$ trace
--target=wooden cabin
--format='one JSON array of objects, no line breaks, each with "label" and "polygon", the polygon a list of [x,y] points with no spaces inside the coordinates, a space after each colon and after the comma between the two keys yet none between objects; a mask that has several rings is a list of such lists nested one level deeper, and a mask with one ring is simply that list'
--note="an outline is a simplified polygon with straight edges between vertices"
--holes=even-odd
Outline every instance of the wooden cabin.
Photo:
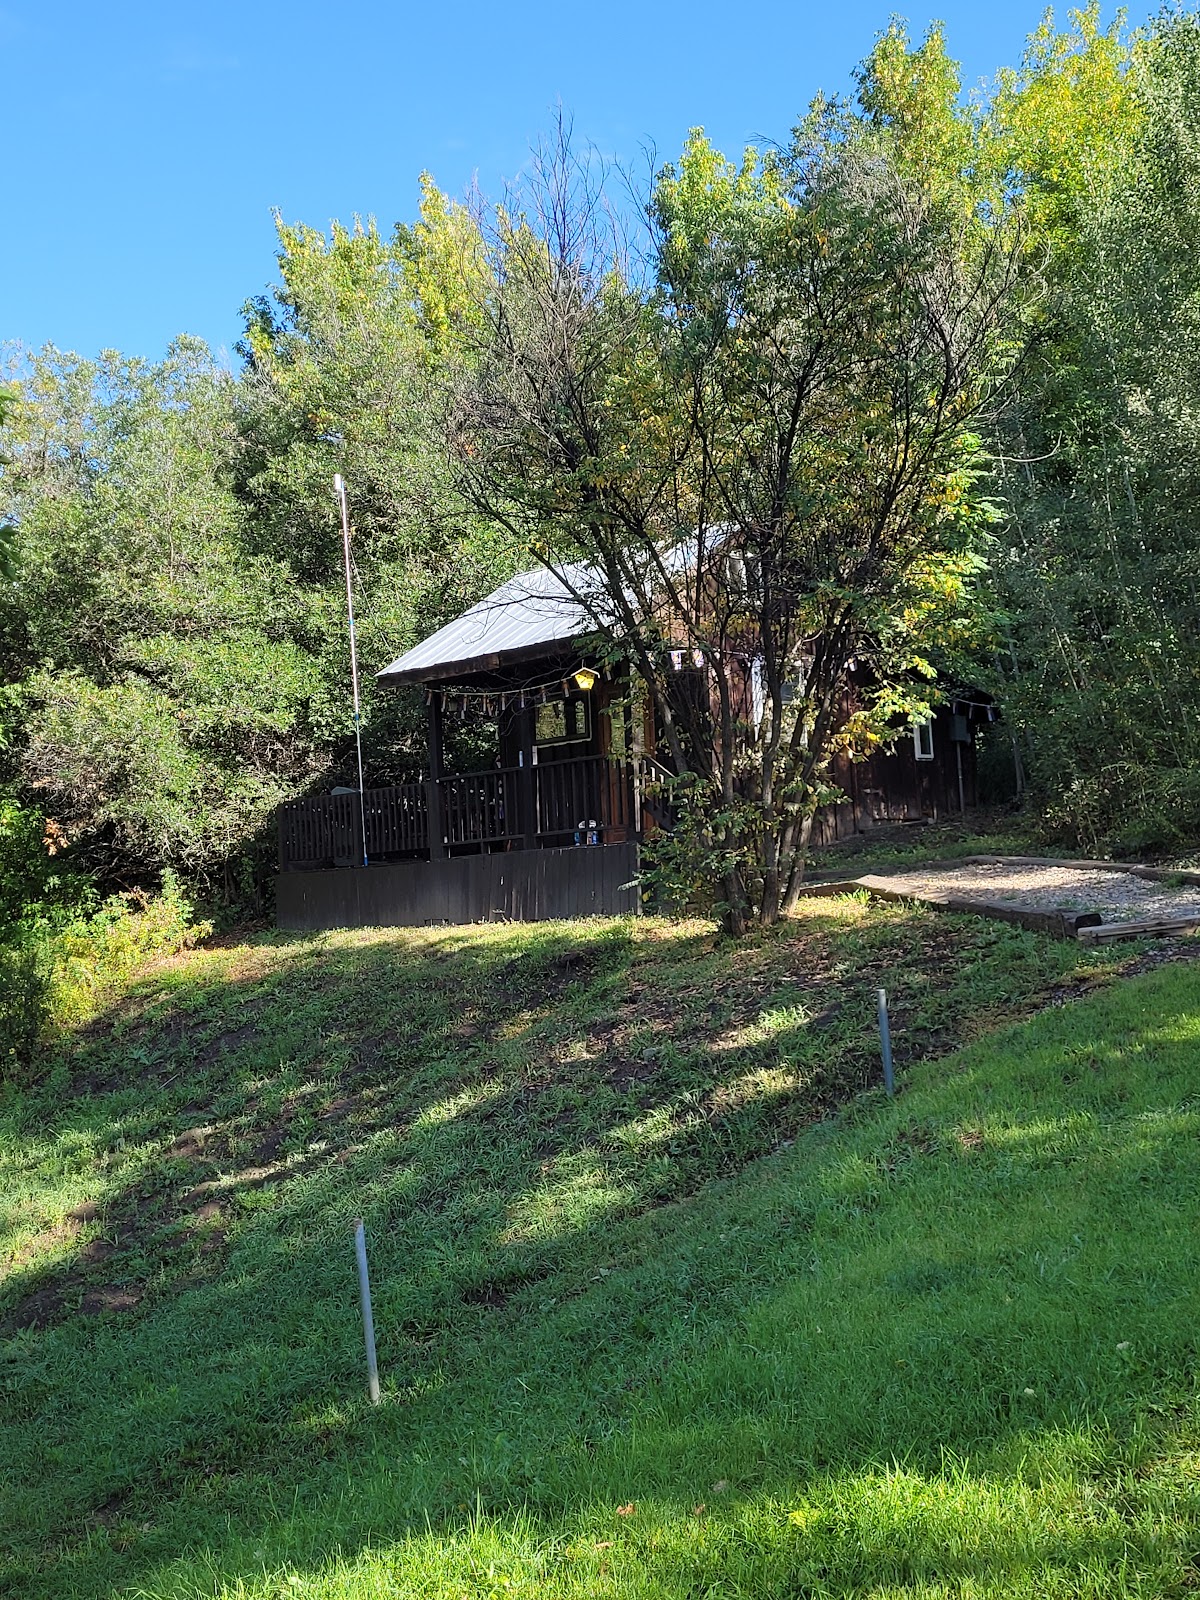
[{"label": "wooden cabin", "polygon": [[[376,674],[382,684],[423,689],[428,715],[428,772],[423,782],[310,797],[280,807],[277,900],[279,926],[296,929],[544,919],[637,911],[638,845],[649,829],[670,823],[655,794],[664,770],[656,764],[652,712],[633,712],[628,678],[605,668],[595,647],[595,624],[567,584],[543,568],[511,580]],[[833,776],[847,799],[818,813],[815,837],[826,842],[887,822],[932,820],[975,803],[973,716],[982,709],[965,700],[940,711],[927,726],[898,734],[893,749],[860,762],[840,761]],[[467,772],[446,771],[447,730],[456,721],[484,721],[493,731],[491,765]]]}]

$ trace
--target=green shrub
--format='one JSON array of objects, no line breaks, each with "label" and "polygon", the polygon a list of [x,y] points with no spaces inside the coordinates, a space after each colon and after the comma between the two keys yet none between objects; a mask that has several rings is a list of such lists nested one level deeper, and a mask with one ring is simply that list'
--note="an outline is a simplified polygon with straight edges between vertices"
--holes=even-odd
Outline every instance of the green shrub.
[{"label": "green shrub", "polygon": [[1078,775],[1047,808],[1046,821],[1052,831],[1071,845],[1092,852],[1110,852],[1117,855],[1174,854],[1193,847],[1200,836],[1200,768],[1154,766],[1131,761],[1109,765],[1095,775]]},{"label": "green shrub", "polygon": [[167,873],[157,897],[135,890],[112,897],[93,913],[69,915],[38,910],[9,926],[0,944],[0,1038],[4,1040],[0,1069],[7,1076],[33,1062],[37,1045],[61,1029],[77,1026],[89,1019],[115,990],[151,957],[174,954],[211,932],[211,922],[195,922],[193,910],[174,877]]},{"label": "green shrub", "polygon": [[0,1079],[6,1078],[31,1059],[49,1012],[50,978],[47,947],[34,930],[19,926],[6,930],[5,940],[0,943]]},{"label": "green shrub", "polygon": [[74,1025],[89,1018],[104,998],[150,957],[174,954],[211,932],[211,922],[195,923],[193,910],[172,873],[164,874],[161,893],[154,898],[137,889],[111,898],[92,916],[73,920],[57,930],[52,940],[53,982],[51,1021],[56,1026]]}]

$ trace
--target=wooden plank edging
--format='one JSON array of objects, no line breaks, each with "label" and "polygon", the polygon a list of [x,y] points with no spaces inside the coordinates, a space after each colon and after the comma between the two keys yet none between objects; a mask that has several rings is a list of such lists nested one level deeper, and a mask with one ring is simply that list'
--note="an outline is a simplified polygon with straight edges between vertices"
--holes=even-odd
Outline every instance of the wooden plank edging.
[{"label": "wooden plank edging", "polygon": [[1062,938],[1074,939],[1081,928],[1097,926],[1103,921],[1099,913],[1059,907],[1047,908],[1029,908],[957,895],[924,894],[900,890],[884,879],[864,875],[856,884],[881,898],[898,901],[911,900],[939,909],[959,913],[973,914],[1009,923]]},{"label": "wooden plank edging", "polygon": [[1174,934],[1193,934],[1200,930],[1200,916],[1171,918],[1155,918],[1120,921],[1082,928],[1077,936],[1083,941],[1090,943],[1109,943],[1124,939],[1146,937],[1159,937]]}]

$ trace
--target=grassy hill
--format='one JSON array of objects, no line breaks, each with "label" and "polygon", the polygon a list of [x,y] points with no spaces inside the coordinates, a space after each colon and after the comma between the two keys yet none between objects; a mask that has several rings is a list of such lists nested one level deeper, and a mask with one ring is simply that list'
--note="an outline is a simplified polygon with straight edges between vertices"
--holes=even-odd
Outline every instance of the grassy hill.
[{"label": "grassy hill", "polygon": [[[1200,1587],[1200,1437],[1196,1385],[1200,1308],[1200,979],[1188,963],[1116,980],[1118,959],[1002,926],[851,899],[814,903],[798,923],[729,947],[704,924],[606,922],[258,939],[191,952],[147,974],[59,1053],[36,1088],[8,1089],[0,1106],[0,1396],[0,1593],[24,1596],[436,1597],[1173,1596]],[[385,1403],[367,1404],[350,1236],[356,1215],[367,1221]],[[890,1104],[875,1085],[874,986],[890,990],[902,1093]]]}]

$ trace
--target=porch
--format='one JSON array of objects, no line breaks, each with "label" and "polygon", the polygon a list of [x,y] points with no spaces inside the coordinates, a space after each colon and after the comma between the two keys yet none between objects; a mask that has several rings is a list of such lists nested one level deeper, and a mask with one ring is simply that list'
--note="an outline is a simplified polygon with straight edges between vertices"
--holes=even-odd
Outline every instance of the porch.
[{"label": "porch", "polygon": [[[525,921],[637,912],[641,900],[634,881],[645,808],[646,762],[596,756],[446,776],[420,783],[364,791],[361,810],[357,791],[313,797],[280,808],[277,919],[280,927],[304,932],[337,927],[457,924],[500,919]],[[364,813],[368,865],[362,865]]]},{"label": "porch", "polygon": [[279,873],[363,866],[364,843],[368,864],[416,860],[435,861],[500,852],[602,846],[635,842],[642,833],[648,763],[642,759],[589,756],[446,776],[419,783],[364,790],[361,808],[358,791],[316,796],[282,805],[279,814]]}]

